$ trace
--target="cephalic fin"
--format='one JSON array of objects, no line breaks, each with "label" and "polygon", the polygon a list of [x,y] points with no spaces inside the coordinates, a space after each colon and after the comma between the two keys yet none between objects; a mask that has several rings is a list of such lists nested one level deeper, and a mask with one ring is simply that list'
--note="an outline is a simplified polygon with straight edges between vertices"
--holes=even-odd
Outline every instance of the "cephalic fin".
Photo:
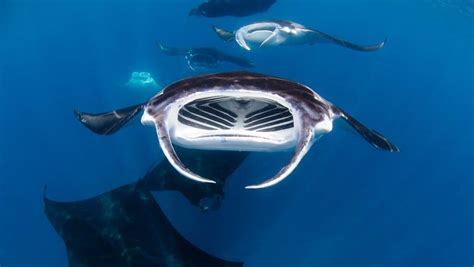
[{"label": "cephalic fin", "polygon": [[242,33],[240,32],[239,31],[236,35],[236,39],[235,37],[237,43],[243,48],[248,51],[252,50],[251,49],[250,47],[247,43]]},{"label": "cephalic fin", "polygon": [[274,185],[280,182],[293,172],[294,169],[296,168],[310,148],[313,142],[314,134],[313,129],[305,129],[301,135],[298,142],[293,155],[289,163],[278,172],[275,176],[268,180],[260,184],[247,186],[244,188],[249,189],[260,189],[269,187]]},{"label": "cephalic fin", "polygon": [[278,38],[278,34],[281,32],[277,29],[275,29],[270,36],[269,36],[261,43],[259,47],[261,48],[264,47],[271,42],[275,41],[276,38]]},{"label": "cephalic fin", "polygon": [[155,123],[157,133],[160,145],[165,156],[170,163],[175,169],[177,171],[184,176],[190,179],[194,180],[198,182],[209,183],[216,183],[215,181],[205,178],[193,172],[186,167],[181,161],[178,157],[175,151],[169,136],[169,132],[165,124],[159,123]]}]

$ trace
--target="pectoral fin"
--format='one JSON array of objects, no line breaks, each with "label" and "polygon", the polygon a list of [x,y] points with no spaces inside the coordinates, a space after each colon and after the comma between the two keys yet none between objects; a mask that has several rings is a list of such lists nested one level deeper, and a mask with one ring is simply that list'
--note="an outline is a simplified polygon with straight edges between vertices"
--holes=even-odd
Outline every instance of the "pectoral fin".
[{"label": "pectoral fin", "polygon": [[377,131],[369,129],[357,120],[347,113],[341,109],[337,107],[338,112],[339,112],[341,117],[354,129],[368,142],[373,146],[378,149],[379,149],[391,152],[400,152],[400,149],[398,147]]},{"label": "pectoral fin", "polygon": [[231,41],[233,40],[235,35],[234,32],[228,31],[221,28],[219,28],[215,26],[212,27],[216,34],[223,40],[227,42]]},{"label": "pectoral fin", "polygon": [[386,40],[383,41],[377,44],[371,45],[362,45],[353,43],[337,37],[331,35],[314,29],[305,29],[306,32],[311,35],[311,44],[322,42],[334,43],[347,48],[358,51],[362,51],[366,52],[379,50],[380,49],[384,47]]},{"label": "pectoral fin", "polygon": [[92,131],[97,134],[104,135],[110,135],[118,131],[125,125],[133,118],[143,110],[144,103],[108,112],[96,114],[91,114],[75,110],[74,113],[77,119],[85,126]]},{"label": "pectoral fin", "polygon": [[189,51],[186,49],[182,49],[173,47],[169,47],[164,45],[160,43],[157,43],[158,48],[159,46],[160,51],[168,55],[174,56],[185,55]]}]

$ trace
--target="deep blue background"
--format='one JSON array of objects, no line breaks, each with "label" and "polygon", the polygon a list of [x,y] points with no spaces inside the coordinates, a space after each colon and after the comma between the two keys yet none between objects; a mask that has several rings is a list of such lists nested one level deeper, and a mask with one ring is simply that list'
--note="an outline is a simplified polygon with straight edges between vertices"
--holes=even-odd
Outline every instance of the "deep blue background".
[{"label": "deep blue background", "polygon": [[[242,186],[270,177],[284,162],[288,154],[253,154],[230,179],[222,208],[217,212],[202,214],[177,193],[159,193],[156,197],[178,230],[190,240],[210,253],[232,260],[244,260],[248,266],[472,266],[474,262],[474,68],[473,1],[448,1],[448,6],[438,1],[386,0],[320,0],[279,0],[269,12],[245,18],[207,19],[187,16],[188,10],[200,1],[195,0],[127,1],[18,1],[0,0],[0,266],[5,267],[66,266],[65,247],[42,212],[42,188],[47,183],[49,197],[60,200],[75,200],[92,196],[137,179],[162,157],[153,128],[140,127],[138,122],[111,137],[94,136],[73,119],[72,110],[103,111],[141,101],[155,93],[123,87],[132,71],[150,71],[163,86],[191,74],[182,60],[160,54],[155,47],[155,41],[182,47],[212,45],[234,54],[247,56],[257,64],[255,71],[281,76],[307,84],[329,100],[339,105],[370,127],[376,128],[400,146],[402,153],[390,154],[375,150],[357,135],[339,128],[316,143],[295,172],[281,184],[266,190],[246,191]],[[233,29],[246,23],[268,18],[289,19],[359,43],[374,43],[389,37],[384,50],[372,53],[361,53],[330,45],[275,48],[247,53],[232,43],[222,43],[209,28],[212,24]],[[228,65],[218,71],[232,69]]]}]

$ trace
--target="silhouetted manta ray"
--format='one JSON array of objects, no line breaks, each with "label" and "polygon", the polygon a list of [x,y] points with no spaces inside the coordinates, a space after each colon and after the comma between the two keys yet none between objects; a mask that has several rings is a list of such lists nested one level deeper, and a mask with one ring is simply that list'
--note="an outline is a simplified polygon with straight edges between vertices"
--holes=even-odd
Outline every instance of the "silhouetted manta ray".
[{"label": "silhouetted manta ray", "polygon": [[[192,204],[199,206],[206,211],[208,207],[203,206],[202,200],[219,196],[218,200],[222,199],[223,193],[222,187],[226,179],[245,158],[247,153],[224,152],[214,151],[196,153],[188,150],[179,150],[182,156],[192,167],[200,171],[213,173],[216,177],[220,177],[220,183],[214,184],[197,183],[179,175],[165,159],[157,165],[138,182],[120,187],[111,191],[89,199],[72,202],[57,202],[44,197],[45,213],[52,224],[65,243],[68,255],[69,267],[98,267],[107,266],[122,267],[172,266],[195,267],[206,266],[210,267],[243,266],[243,263],[225,261],[208,254],[191,244],[176,231],[167,219],[149,191],[177,190],[185,195]],[[218,162],[210,168],[208,162],[215,158]]]},{"label": "silhouetted manta ray", "polygon": [[202,68],[209,69],[218,67],[220,62],[228,62],[237,65],[241,67],[249,68],[254,67],[253,63],[246,59],[230,55],[211,47],[203,47],[187,49],[183,49],[165,46],[159,43],[159,47],[162,52],[168,55],[175,56],[184,56],[190,69],[195,71]]},{"label": "silhouetted manta ray", "polygon": [[189,15],[203,16],[208,17],[214,17],[231,16],[242,17],[266,11],[277,1],[275,0],[208,0],[190,11]]},{"label": "silhouetted manta ray", "polygon": [[165,215],[150,193],[136,184],[121,187],[93,198],[74,202],[57,202],[44,197],[45,213],[56,230],[61,235],[67,248],[69,267],[100,267],[104,266],[117,267],[175,266],[198,267],[232,267],[243,266],[243,263],[226,261],[213,256],[196,247],[179,234],[167,219]]}]

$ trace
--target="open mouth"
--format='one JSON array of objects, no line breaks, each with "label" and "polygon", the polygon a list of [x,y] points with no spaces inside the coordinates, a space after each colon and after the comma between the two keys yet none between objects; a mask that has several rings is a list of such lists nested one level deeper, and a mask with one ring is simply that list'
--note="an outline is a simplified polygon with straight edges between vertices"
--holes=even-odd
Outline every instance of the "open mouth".
[{"label": "open mouth", "polygon": [[260,140],[263,141],[274,141],[274,139],[270,138],[260,135],[239,134],[228,134],[222,133],[224,134],[208,134],[197,136],[196,139],[206,139],[213,138],[211,139],[218,138],[227,138],[231,140],[232,139],[240,139],[247,140],[252,139],[256,141]]},{"label": "open mouth", "polygon": [[[226,137],[242,137],[246,136],[253,137],[258,136],[262,133],[276,132],[293,128],[294,126],[294,119],[289,109],[274,101],[268,99],[227,97],[212,97],[197,99],[183,106],[178,113],[178,121],[182,124],[200,130],[219,131],[219,136]],[[216,135],[215,133],[206,134],[210,136]],[[223,133],[223,131],[229,131],[229,133]]]},{"label": "open mouth", "polygon": [[249,34],[251,34],[257,32],[267,32],[271,33],[271,32],[275,31],[276,27],[274,26],[264,26],[262,27],[258,27],[249,29],[247,32]]}]

